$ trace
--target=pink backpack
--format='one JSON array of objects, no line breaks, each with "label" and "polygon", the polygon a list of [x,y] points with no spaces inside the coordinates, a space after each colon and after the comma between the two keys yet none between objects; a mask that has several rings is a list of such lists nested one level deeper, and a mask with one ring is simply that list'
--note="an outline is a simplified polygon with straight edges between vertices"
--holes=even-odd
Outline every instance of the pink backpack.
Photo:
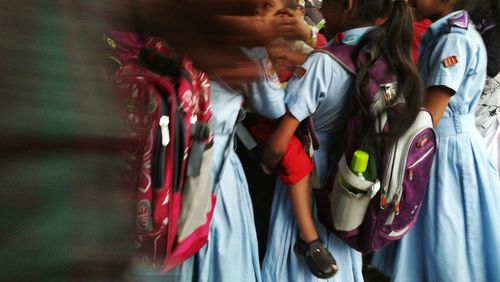
[{"label": "pink backpack", "polygon": [[112,60],[122,64],[113,76],[114,87],[123,103],[125,121],[132,127],[132,136],[136,141],[137,146],[130,148],[129,153],[138,161],[133,171],[141,171],[132,181],[134,182],[137,205],[136,214],[137,231],[136,242],[138,260],[142,265],[157,271],[169,271],[194,254],[207,243],[210,222],[215,204],[215,196],[212,190],[211,172],[212,160],[212,139],[209,122],[211,116],[208,78],[206,74],[195,69],[188,59],[179,57],[167,44],[157,38],[143,37],[130,33],[112,32],[104,38],[113,50]]},{"label": "pink backpack", "polygon": [[[382,132],[390,132],[391,122],[405,113],[406,103],[403,98],[395,98],[397,83],[396,75],[390,72],[384,59],[380,59],[369,69],[368,92],[358,100],[353,90],[349,101],[352,106],[348,114],[343,153],[338,164],[333,167],[326,188],[315,191],[320,220],[339,237],[355,249],[365,254],[381,248],[391,242],[399,239],[407,233],[415,222],[424,198],[430,175],[430,170],[436,149],[436,138],[430,113],[422,109],[411,127],[392,145],[387,144],[377,136]],[[328,54],[354,76],[357,70],[352,58],[355,46],[335,45],[319,52]],[[360,149],[369,153],[368,173],[373,181],[364,180],[353,173],[349,167],[354,151]],[[345,187],[344,182],[364,193],[355,193]],[[377,117],[374,123],[369,123],[373,118]],[[339,177],[343,177],[343,182],[339,181]]]}]

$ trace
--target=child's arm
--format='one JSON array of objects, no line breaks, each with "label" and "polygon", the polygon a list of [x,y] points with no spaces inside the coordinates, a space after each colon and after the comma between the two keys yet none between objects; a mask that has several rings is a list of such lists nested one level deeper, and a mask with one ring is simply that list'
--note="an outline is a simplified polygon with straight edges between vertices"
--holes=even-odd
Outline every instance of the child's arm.
[{"label": "child's arm", "polygon": [[454,91],[447,87],[443,86],[435,86],[427,89],[426,99],[424,106],[432,115],[434,126],[438,124],[451,98],[454,93]]},{"label": "child's arm", "polygon": [[277,167],[281,159],[286,151],[289,142],[297,128],[300,122],[293,116],[288,111],[282,118],[279,123],[263,150],[263,161],[269,168],[274,169]]},{"label": "child's arm", "polygon": [[[263,160],[266,165],[271,168],[275,168],[285,152],[289,142],[301,121],[314,114],[320,105],[326,98],[329,93],[335,93],[332,88],[336,86],[335,81],[344,81],[350,79],[350,75],[346,72],[340,64],[327,55],[320,53],[310,55],[306,62],[302,65],[303,71],[302,75],[294,75],[288,84],[285,102],[287,111],[280,121],[275,131],[264,148],[263,155]],[[343,105],[345,101],[345,95],[337,95],[333,94],[329,99],[332,107]]]},{"label": "child's arm", "polygon": [[[432,114],[434,125],[437,125],[445,112],[451,97],[457,93],[464,81],[469,78],[467,77],[476,73],[476,68],[479,63],[477,53],[480,44],[468,39],[463,33],[457,32],[452,32],[442,36],[439,40],[426,61],[420,64],[424,64],[429,71],[426,82],[427,92],[425,106]],[[483,87],[478,84],[478,88]]]}]

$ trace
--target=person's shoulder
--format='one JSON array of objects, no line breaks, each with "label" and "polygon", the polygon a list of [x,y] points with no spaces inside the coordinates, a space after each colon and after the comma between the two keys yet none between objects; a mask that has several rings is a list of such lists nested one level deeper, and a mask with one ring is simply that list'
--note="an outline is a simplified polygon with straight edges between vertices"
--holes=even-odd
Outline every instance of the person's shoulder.
[{"label": "person's shoulder", "polygon": [[331,45],[327,45],[324,49],[316,49],[315,52],[321,53],[336,65],[340,66],[341,68],[350,73],[355,74],[356,72],[356,67],[354,62],[352,59],[352,55],[355,49],[356,45],[336,44]]},{"label": "person's shoulder", "polygon": [[[325,49],[316,49],[308,55],[308,60],[311,65],[314,65],[323,68],[326,66],[330,67],[333,69],[341,69],[347,71],[349,70],[345,68],[347,68],[336,55]],[[325,69],[325,71],[327,70],[329,69]]]},{"label": "person's shoulder", "polygon": [[[443,38],[445,40],[450,40],[455,47],[460,46],[466,46],[471,51],[483,48],[484,44],[480,33],[476,29],[473,23],[468,16],[464,17],[466,16],[458,17],[457,16],[449,19],[449,33],[444,35]],[[464,15],[468,15],[465,12]]]},{"label": "person's shoulder", "polygon": [[473,25],[469,25],[467,28],[457,27],[453,27],[449,28],[448,32],[444,32],[439,36],[437,41],[439,46],[441,42],[441,44],[450,48],[456,48],[460,46],[468,45],[472,44],[473,46],[474,41],[478,41],[478,36],[480,36],[475,29]]},{"label": "person's shoulder", "polygon": [[[308,55],[306,60],[303,65],[295,67],[293,71],[293,75],[299,78],[307,77],[306,80],[310,80],[330,78],[339,75],[350,74],[338,61],[331,57],[331,56],[326,50],[316,49]],[[309,75],[305,75],[310,73],[314,73],[314,76]]]},{"label": "person's shoulder", "polygon": [[462,40],[469,41],[472,43],[479,41],[481,37],[479,33],[476,29],[469,15],[466,11],[462,11],[447,20],[447,27],[451,38],[461,38]]},{"label": "person's shoulder", "polygon": [[467,13],[464,11],[455,14],[444,20],[440,20],[432,24],[428,29],[423,38],[423,42],[441,42],[446,40],[449,38],[454,38],[461,35],[466,36],[472,30],[474,30],[474,27]]},{"label": "person's shoulder", "polygon": [[471,24],[471,22],[470,17],[466,11],[463,11],[451,17],[447,20],[447,26],[450,31],[451,32],[466,33],[469,28],[470,28]]},{"label": "person's shoulder", "polygon": [[480,37],[474,29],[474,32],[469,32],[465,33],[459,32],[453,32],[447,33],[441,36],[438,40],[436,44],[436,48],[431,52],[438,56],[442,56],[446,54],[449,56],[458,56],[463,58],[468,56],[474,54],[484,46],[483,42]]}]

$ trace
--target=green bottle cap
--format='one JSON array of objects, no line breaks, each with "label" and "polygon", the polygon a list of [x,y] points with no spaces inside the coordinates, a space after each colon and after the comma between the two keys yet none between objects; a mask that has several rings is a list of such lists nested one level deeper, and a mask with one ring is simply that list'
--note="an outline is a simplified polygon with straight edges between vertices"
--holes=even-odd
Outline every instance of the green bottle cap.
[{"label": "green bottle cap", "polygon": [[360,150],[356,150],[354,153],[350,167],[353,172],[356,173],[363,173],[366,171],[368,163],[369,158],[369,154],[367,152]]}]

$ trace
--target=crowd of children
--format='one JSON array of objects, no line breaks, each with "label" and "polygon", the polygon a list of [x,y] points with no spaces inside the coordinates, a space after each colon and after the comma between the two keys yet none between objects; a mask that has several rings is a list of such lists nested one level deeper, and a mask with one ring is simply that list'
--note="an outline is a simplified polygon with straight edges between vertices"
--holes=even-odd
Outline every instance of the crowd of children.
[{"label": "crowd of children", "polygon": [[[217,197],[207,245],[177,268],[167,273],[140,274],[154,281],[303,281],[363,281],[363,262],[362,255],[327,229],[316,217],[317,207],[311,196],[313,182],[320,187],[326,183],[330,168],[337,162],[348,111],[352,87],[362,88],[363,79],[352,75],[345,67],[325,53],[312,51],[324,46],[317,28],[304,22],[305,1],[265,0],[255,6],[256,19],[275,24],[277,37],[266,48],[256,47],[242,49],[247,56],[262,67],[262,77],[250,82],[230,84],[211,72],[211,109],[213,113],[214,158],[212,172],[212,185]],[[322,0],[320,10],[325,20],[326,34],[331,40],[327,46],[348,45],[386,61],[398,78],[398,93],[408,102],[408,115],[402,116],[394,127],[397,136],[402,135],[415,118],[419,107],[424,107],[431,113],[438,138],[437,150],[425,199],[416,224],[404,238],[375,253],[373,265],[396,281],[494,281],[500,279],[500,226],[496,222],[500,212],[500,179],[494,165],[498,168],[500,157],[498,50],[498,3],[493,0],[481,3],[481,9],[475,8],[475,2],[466,0],[431,1],[427,0]],[[248,184],[241,164],[233,149],[235,133],[244,104],[248,110],[265,117],[251,131],[260,144],[263,169],[269,173],[277,170],[279,176],[274,195],[266,253],[261,266],[258,258],[257,239]],[[314,152],[302,142],[299,124],[308,118],[312,120],[319,147]],[[361,69],[369,67],[365,61],[359,61],[357,67]],[[467,11],[473,12],[474,23]]]},{"label": "crowd of children", "polygon": [[[205,0],[177,1],[138,0],[122,5],[116,0],[102,1],[117,9],[105,17],[133,19],[126,25],[116,25],[111,29],[132,32],[141,37],[155,36],[172,44],[175,55],[159,63],[176,75],[182,75],[177,60],[184,55],[208,75],[208,81],[202,86],[210,89],[210,104],[205,111],[211,111],[210,137],[204,146],[213,151],[208,180],[216,199],[213,211],[205,219],[210,222],[207,243],[195,254],[167,271],[161,267],[152,272],[147,262],[125,266],[123,254],[119,262],[120,269],[127,267],[126,274],[116,279],[133,281],[254,282],[363,281],[363,264],[367,263],[362,254],[327,228],[316,216],[320,208],[312,196],[312,188],[321,189],[328,181],[330,169],[339,162],[344,139],[344,131],[355,89],[359,92],[366,88],[368,70],[376,61],[383,60],[396,75],[398,84],[394,99],[405,99],[408,111],[395,122],[391,138],[402,136],[422,106],[432,114],[438,143],[427,190],[415,225],[402,239],[376,251],[370,264],[394,281],[500,281],[500,176],[500,89],[499,38],[500,5],[498,0],[313,0],[218,0],[216,6]],[[261,168],[267,173],[278,175],[274,195],[264,260],[260,261],[253,206],[249,190],[261,187],[249,187],[242,163],[235,151],[235,135],[240,135],[245,110],[261,116],[250,132],[257,141]],[[74,278],[85,272],[84,250],[77,253],[78,263],[65,270],[66,253],[61,251],[61,261],[50,267],[53,277],[24,276],[13,267],[6,279],[36,280]],[[359,75],[355,75],[328,53],[329,47],[353,46],[356,54],[367,54],[369,61],[354,59]],[[109,109],[99,109],[99,119],[110,122],[95,128],[105,143],[111,132],[123,139],[123,128],[109,130],[113,114],[101,114]],[[313,25],[306,13],[319,5],[325,28]],[[136,205],[146,220],[136,222],[150,228],[149,218],[159,219],[151,212],[156,207]],[[114,178],[96,173],[97,166],[77,168],[96,179],[103,175],[108,179],[101,187],[111,186]],[[158,105],[148,100],[144,105],[128,104],[128,111],[135,114],[140,109],[155,111]],[[157,124],[165,148],[178,139],[163,135],[166,129]],[[104,269],[102,261],[93,257],[95,277]],[[78,10],[86,5],[80,4],[69,17],[85,17]],[[53,186],[52,174],[42,177],[47,187]],[[90,237],[114,238],[106,228],[105,236],[90,232]],[[88,181],[83,176],[67,182],[79,182],[81,187]],[[122,210],[130,207],[125,204],[115,218],[125,221]],[[186,150],[176,157],[186,161],[190,152]],[[144,54],[134,53],[134,63],[138,64]],[[125,245],[125,231],[121,231],[119,245]],[[132,13],[122,11],[117,7],[131,7]],[[168,197],[157,205],[167,205],[172,199]],[[105,262],[113,260],[113,254],[107,254]],[[98,210],[87,207],[93,217]],[[109,278],[116,274],[108,271],[104,277]],[[116,69],[107,70],[110,79]],[[13,257],[15,253],[7,248],[6,253]],[[108,166],[119,166],[113,159]],[[168,226],[168,217],[160,223]]]}]

